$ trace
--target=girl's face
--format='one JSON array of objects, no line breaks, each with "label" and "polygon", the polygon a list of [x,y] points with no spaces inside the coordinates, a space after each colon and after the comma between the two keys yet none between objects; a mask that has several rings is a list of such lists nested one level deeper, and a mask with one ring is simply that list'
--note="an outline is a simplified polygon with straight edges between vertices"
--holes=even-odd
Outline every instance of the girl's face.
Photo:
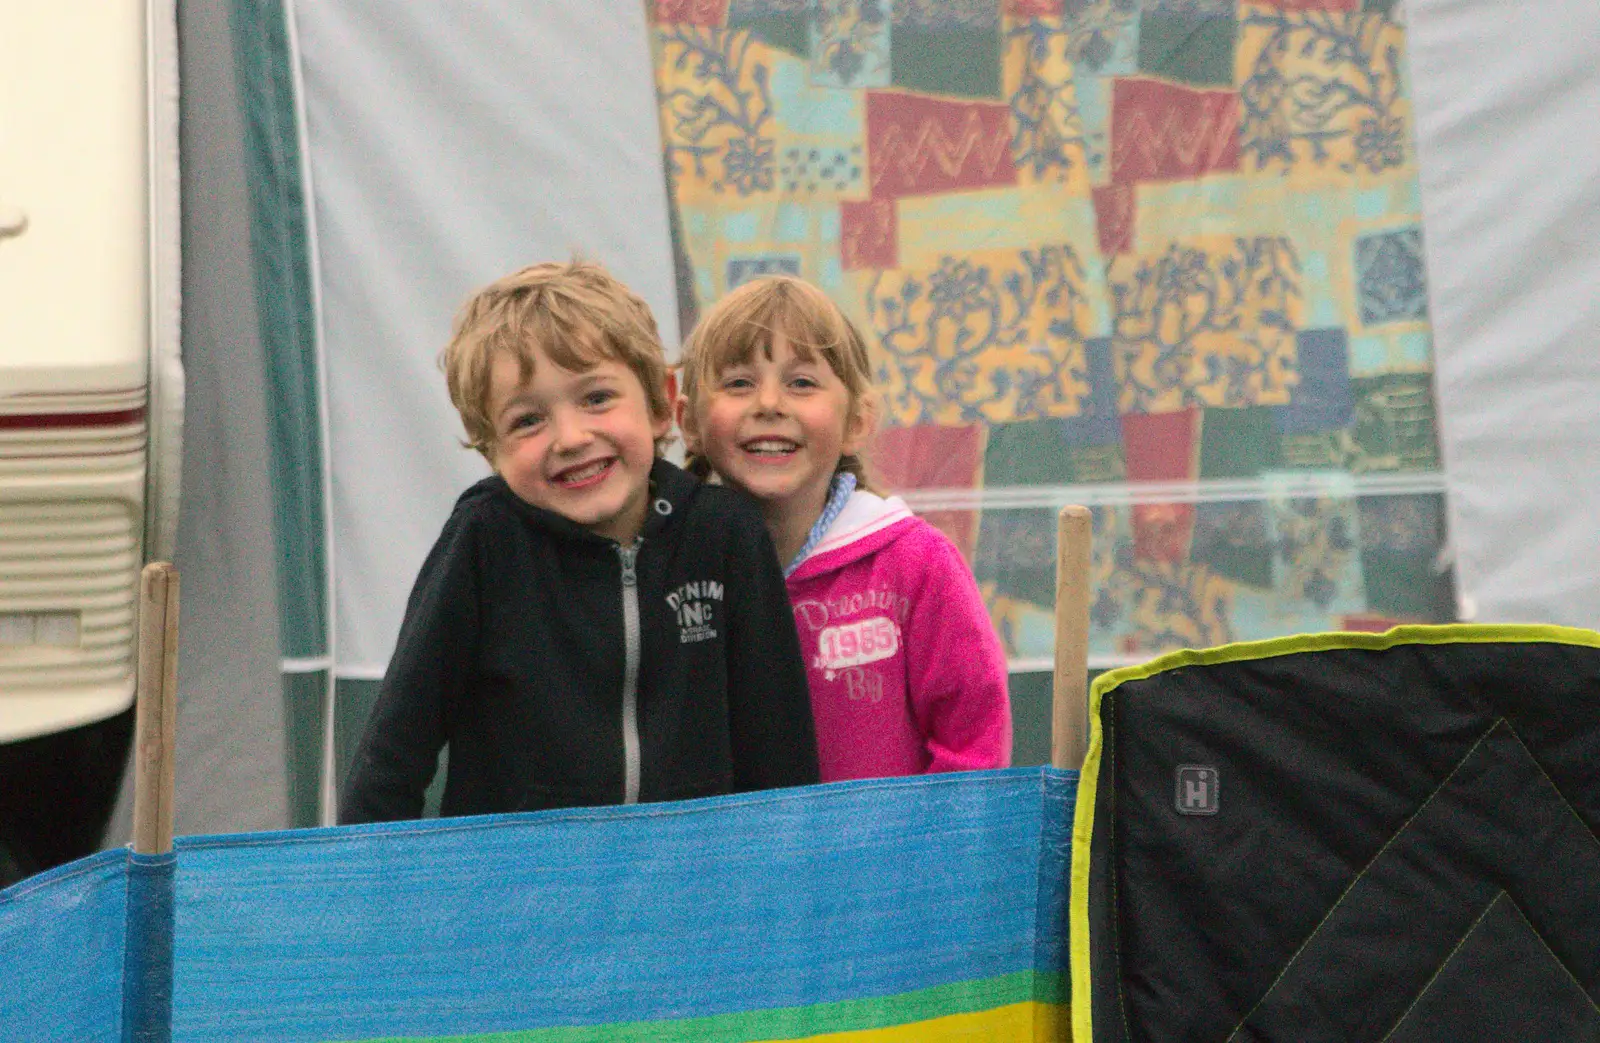
[{"label": "girl's face", "polygon": [[746,363],[730,366],[719,373],[699,393],[697,402],[684,404],[680,417],[688,448],[703,455],[724,481],[757,498],[770,513],[820,515],[841,455],[857,452],[867,432],[868,421],[862,409],[851,410],[850,392],[821,355],[798,356],[782,331],[774,333],[770,360],[759,352]]}]

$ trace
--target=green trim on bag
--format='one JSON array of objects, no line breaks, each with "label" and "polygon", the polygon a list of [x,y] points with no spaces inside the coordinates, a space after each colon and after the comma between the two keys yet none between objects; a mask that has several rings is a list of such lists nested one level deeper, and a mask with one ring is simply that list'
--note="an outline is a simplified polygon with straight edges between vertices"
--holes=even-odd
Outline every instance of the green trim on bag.
[{"label": "green trim on bag", "polygon": [[1284,655],[1335,650],[1359,650],[1380,651],[1407,644],[1434,645],[1461,643],[1547,643],[1600,648],[1600,632],[1564,626],[1536,624],[1448,624],[1398,626],[1382,633],[1334,632],[1295,635],[1256,641],[1229,644],[1198,650],[1186,649],[1163,655],[1142,664],[1110,670],[1096,679],[1091,690],[1091,716],[1097,719],[1099,696],[1125,682],[1146,679],[1160,673],[1185,666],[1210,665],[1265,659]]},{"label": "green trim on bag", "polygon": [[1101,715],[1102,689],[1098,677],[1091,688],[1089,715],[1090,735],[1085,757],[1080,770],[1074,813],[1069,892],[1069,960],[1071,1040],[1092,1041],[1092,1013],[1089,906],[1090,856],[1093,840],[1094,815],[1104,743]]}]

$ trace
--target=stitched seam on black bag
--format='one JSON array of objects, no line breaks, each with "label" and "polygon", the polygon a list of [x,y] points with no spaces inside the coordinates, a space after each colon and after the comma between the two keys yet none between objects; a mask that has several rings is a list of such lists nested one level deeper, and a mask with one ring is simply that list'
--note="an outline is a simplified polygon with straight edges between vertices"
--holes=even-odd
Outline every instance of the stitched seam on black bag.
[{"label": "stitched seam on black bag", "polygon": [[1250,1018],[1273,992],[1309,945],[1371,868],[1397,839],[1406,832],[1412,823],[1431,803],[1494,731],[1506,723],[1504,718],[1497,718],[1475,742],[1432,792],[1386,841],[1350,883],[1311,932],[1291,956],[1266,990],[1226,1038],[1225,1043],[1231,1043]]},{"label": "stitched seam on black bag", "polygon": [[1522,918],[1533,935],[1563,970],[1567,973],[1579,990],[1596,1010],[1600,1014],[1600,1005],[1583,985],[1581,981],[1550,946],[1524,913],[1519,904],[1507,894],[1504,896],[1518,916]]},{"label": "stitched seam on black bag", "polygon": [[1490,901],[1438,966],[1391,1028],[1379,1042],[1384,1043],[1396,1032],[1433,985],[1439,976],[1501,899],[1508,897],[1503,889]]},{"label": "stitched seam on black bag", "polygon": [[1600,838],[1578,812],[1576,807],[1566,796],[1538,758],[1512,725],[1506,720],[1506,727],[1544,777],[1558,797],[1575,818],[1580,826],[1596,845],[1600,847]]}]

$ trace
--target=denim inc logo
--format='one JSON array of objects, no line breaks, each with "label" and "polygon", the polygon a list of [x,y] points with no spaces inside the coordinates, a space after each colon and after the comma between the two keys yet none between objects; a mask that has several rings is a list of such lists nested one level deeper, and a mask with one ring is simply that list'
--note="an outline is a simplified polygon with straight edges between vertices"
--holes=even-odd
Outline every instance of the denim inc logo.
[{"label": "denim inc logo", "polygon": [[666,595],[666,602],[676,617],[680,630],[680,643],[694,643],[716,638],[714,602],[722,602],[724,595],[723,585],[715,580],[685,583]]},{"label": "denim inc logo", "polygon": [[1184,764],[1176,769],[1175,806],[1178,813],[1186,815],[1214,815],[1219,811],[1220,777],[1216,768],[1208,765]]}]

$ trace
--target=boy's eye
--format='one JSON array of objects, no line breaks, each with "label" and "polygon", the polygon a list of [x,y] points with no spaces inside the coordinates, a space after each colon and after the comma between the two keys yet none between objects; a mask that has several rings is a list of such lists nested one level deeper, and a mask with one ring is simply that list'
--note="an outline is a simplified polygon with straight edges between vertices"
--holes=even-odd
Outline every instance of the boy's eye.
[{"label": "boy's eye", "polygon": [[595,407],[603,405],[613,400],[616,396],[616,392],[611,389],[597,389],[587,392],[583,397],[583,402],[586,406]]},{"label": "boy's eye", "polygon": [[820,383],[815,377],[808,375],[796,375],[790,379],[791,386],[806,389],[813,389],[819,387]]},{"label": "boy's eye", "polygon": [[514,416],[508,426],[511,431],[525,430],[535,428],[543,423],[543,415],[536,413],[524,413]]},{"label": "boy's eye", "polygon": [[753,386],[753,382],[749,377],[743,376],[730,376],[723,379],[721,383],[721,387],[726,390],[738,390],[747,389]]}]

